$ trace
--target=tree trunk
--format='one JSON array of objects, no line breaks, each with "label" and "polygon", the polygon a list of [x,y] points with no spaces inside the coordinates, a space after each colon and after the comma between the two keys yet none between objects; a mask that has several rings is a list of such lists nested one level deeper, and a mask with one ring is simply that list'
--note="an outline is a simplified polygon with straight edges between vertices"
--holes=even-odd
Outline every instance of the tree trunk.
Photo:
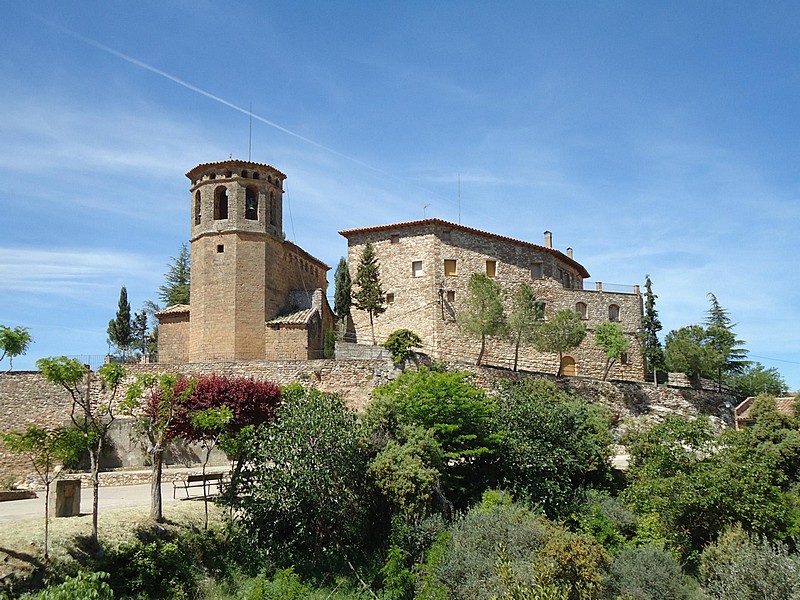
[{"label": "tree trunk", "polygon": [[50,480],[46,480],[45,485],[45,522],[44,545],[44,558],[47,563],[49,560],[49,504],[51,484]]},{"label": "tree trunk", "polygon": [[611,368],[615,362],[615,359],[607,359],[605,370],[604,369],[603,381],[606,381]]},{"label": "tree trunk", "polygon": [[476,366],[480,366],[481,364],[485,349],[485,335],[481,335],[481,344],[478,357],[476,362]]},{"label": "tree trunk", "polygon": [[151,477],[151,503],[150,516],[157,522],[163,522],[163,509],[161,489],[161,485],[163,462],[163,448],[154,448],[152,454]]},{"label": "tree trunk", "polygon": [[519,350],[521,339],[521,333],[518,333],[515,346],[514,362],[513,371],[516,372],[518,367],[518,358]]},{"label": "tree trunk", "polygon": [[562,354],[560,351],[558,354],[558,362],[557,377],[561,377],[562,375],[562,369],[563,359]]},{"label": "tree trunk", "polygon": [[101,443],[98,443],[98,447],[90,451],[90,467],[92,486],[93,499],[92,504],[92,526],[91,541],[95,548],[99,548],[98,523],[99,499],[99,460]]},{"label": "tree trunk", "polygon": [[373,320],[373,316],[372,312],[369,312],[372,341],[373,346],[376,346],[376,342],[375,338]]},{"label": "tree trunk", "polygon": [[213,448],[213,444],[209,444],[206,450],[205,459],[202,466],[202,473],[204,484],[204,519],[204,530],[208,530],[208,495],[206,491],[206,469],[210,458],[210,454]]}]

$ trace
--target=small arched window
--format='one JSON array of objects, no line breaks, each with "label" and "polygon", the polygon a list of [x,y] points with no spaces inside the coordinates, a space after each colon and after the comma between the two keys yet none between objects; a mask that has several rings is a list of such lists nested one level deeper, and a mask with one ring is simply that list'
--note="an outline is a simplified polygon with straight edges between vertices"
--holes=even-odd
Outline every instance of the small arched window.
[{"label": "small arched window", "polygon": [[274,192],[270,191],[270,222],[272,226],[277,226],[277,218],[278,220],[277,211],[277,205]]},{"label": "small arched window", "polygon": [[587,305],[583,302],[577,302],[575,308],[575,310],[580,316],[584,320],[588,318],[588,312]]},{"label": "small arched window", "polygon": [[227,188],[223,187],[220,187],[215,190],[214,205],[214,220],[224,220],[228,219],[228,197]]},{"label": "small arched window", "polygon": [[254,172],[252,175],[252,178],[255,179],[260,179],[260,174],[258,172]]},{"label": "small arched window", "polygon": [[232,172],[229,170],[225,170],[224,174],[226,178],[230,178],[232,176]]},{"label": "small arched window", "polygon": [[609,306],[609,320],[613,322],[618,322],[620,319],[620,307],[614,303]]},{"label": "small arched window", "polygon": [[200,191],[196,191],[195,195],[194,216],[194,224],[198,226],[201,222],[201,195]]},{"label": "small arched window", "polygon": [[249,186],[246,190],[245,219],[250,220],[258,220],[258,196],[256,190]]}]

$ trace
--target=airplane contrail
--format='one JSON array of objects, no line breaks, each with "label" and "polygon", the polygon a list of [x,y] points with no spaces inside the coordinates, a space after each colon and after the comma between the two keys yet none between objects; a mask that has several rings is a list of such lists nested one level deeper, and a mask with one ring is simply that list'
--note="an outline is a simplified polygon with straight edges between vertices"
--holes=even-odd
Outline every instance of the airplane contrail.
[{"label": "airplane contrail", "polygon": [[[373,166],[362,161],[290,130],[270,120],[256,114],[227,100],[142,61],[130,56],[38,15],[32,16],[72,37],[100,50],[162,77],[187,89],[239,112],[250,116],[255,119],[288,135],[368,169],[406,184],[411,182],[379,168]],[[445,198],[434,192],[425,190],[429,193]],[[419,188],[417,184],[413,184]]]}]

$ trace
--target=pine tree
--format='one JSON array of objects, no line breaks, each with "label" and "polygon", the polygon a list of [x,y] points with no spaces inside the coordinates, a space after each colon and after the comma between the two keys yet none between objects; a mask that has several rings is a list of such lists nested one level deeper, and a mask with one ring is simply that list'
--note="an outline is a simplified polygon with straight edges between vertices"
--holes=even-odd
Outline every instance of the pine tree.
[{"label": "pine tree", "polygon": [[711,304],[705,322],[708,344],[717,356],[715,372],[707,375],[716,376],[719,391],[722,385],[722,375],[726,373],[741,373],[750,363],[746,358],[748,351],[743,347],[744,341],[737,339],[733,329],[735,325],[731,320],[726,309],[722,308],[714,294],[709,292],[708,297]]},{"label": "pine tree", "polygon": [[657,386],[657,371],[664,368],[664,351],[661,343],[658,337],[658,332],[662,329],[662,325],[658,317],[658,313],[655,307],[655,301],[658,296],[653,293],[652,288],[652,283],[649,275],[646,275],[644,307],[645,309],[642,319],[641,332],[642,330],[642,349],[647,365],[647,369],[653,373],[654,381]]},{"label": "pine tree", "polygon": [[509,336],[514,346],[514,363],[513,370],[517,372],[519,349],[520,345],[532,343],[534,331],[543,320],[544,314],[542,303],[538,301],[530,285],[522,283],[514,291],[511,296],[511,306],[507,320],[507,328]]},{"label": "pine tree", "polygon": [[336,270],[334,281],[335,285],[334,302],[334,311],[338,319],[343,320],[350,316],[352,289],[352,283],[346,259],[341,257]]},{"label": "pine tree", "polygon": [[464,331],[480,337],[481,343],[476,365],[480,365],[484,356],[487,337],[504,334],[506,324],[503,309],[503,290],[495,280],[482,273],[472,273],[468,286],[467,309],[458,316],[458,323]]},{"label": "pine tree", "polygon": [[378,261],[372,243],[367,242],[361,254],[354,283],[357,289],[352,292],[353,305],[358,309],[366,311],[369,315],[373,346],[376,345],[374,330],[374,317],[386,311],[384,293],[381,286]]},{"label": "pine tree", "polygon": [[190,253],[187,246],[184,242],[177,257],[171,257],[171,262],[168,266],[168,270],[165,274],[165,284],[159,287],[159,296],[167,308],[168,307],[179,304],[190,304]]}]

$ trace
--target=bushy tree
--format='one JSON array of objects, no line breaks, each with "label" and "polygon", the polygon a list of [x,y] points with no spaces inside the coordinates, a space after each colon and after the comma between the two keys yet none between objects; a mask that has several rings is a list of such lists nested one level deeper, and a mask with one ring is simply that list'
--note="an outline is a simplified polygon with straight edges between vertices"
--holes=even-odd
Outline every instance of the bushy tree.
[{"label": "bushy tree", "polygon": [[745,398],[765,393],[775,396],[782,396],[788,392],[788,386],[779,371],[775,368],[767,368],[760,363],[756,362],[748,365],[740,372],[724,374],[723,383],[733,390],[739,398]]},{"label": "bushy tree", "polygon": [[516,287],[511,295],[511,306],[507,318],[507,332],[514,346],[514,361],[513,370],[517,371],[519,351],[520,345],[533,343],[534,335],[537,328],[542,322],[544,318],[544,308],[542,303],[538,301],[533,290],[530,285],[523,283]]},{"label": "bushy tree", "polygon": [[498,283],[493,279],[482,273],[472,273],[468,285],[468,294],[466,302],[466,309],[457,316],[459,325],[464,332],[480,337],[480,348],[475,365],[480,365],[484,356],[487,337],[503,335],[505,328],[505,321],[503,303],[504,292]]},{"label": "bushy tree", "polygon": [[607,379],[610,370],[617,360],[619,360],[628,349],[629,345],[629,341],[619,324],[614,322],[602,322],[597,325],[594,333],[596,346],[602,349],[606,358],[606,363],[603,374],[603,381]]},{"label": "bushy tree", "polygon": [[278,566],[296,565],[300,568],[323,568],[344,559],[361,541],[367,514],[365,482],[368,454],[356,415],[345,407],[340,397],[292,384],[282,390],[284,402],[277,411],[275,421],[256,430],[251,440],[253,450],[247,472],[242,475],[247,494],[225,497],[225,501],[236,509],[242,536],[262,555]]},{"label": "bushy tree", "polygon": [[[556,598],[560,600],[579,600],[599,597],[602,590],[602,583],[610,561],[604,549],[592,539],[569,532],[530,512],[527,508],[512,502],[503,501],[498,504],[480,504],[453,525],[442,556],[435,568],[434,577],[441,597],[448,599],[479,598]],[[500,596],[510,589],[516,589],[520,595]]]},{"label": "bushy tree", "polygon": [[700,574],[703,587],[709,598],[720,600],[744,600],[777,599],[796,600],[800,599],[800,557],[789,552],[787,546],[781,543],[771,543],[765,539],[749,535],[739,527],[733,527],[705,549],[702,555]]},{"label": "bushy tree", "polygon": [[430,431],[443,450],[444,461],[442,481],[445,493],[462,506],[471,493],[480,487],[482,478],[487,477],[487,468],[493,462],[499,437],[493,428],[494,404],[486,394],[467,381],[468,373],[436,371],[422,367],[418,371],[405,373],[394,381],[374,389],[372,402],[368,405],[365,419],[369,426],[389,438],[397,439],[402,426],[418,426]]},{"label": "bushy tree", "polygon": [[652,292],[652,283],[648,274],[645,283],[644,306],[644,312],[641,325],[642,349],[647,365],[648,370],[654,374],[654,381],[657,386],[657,372],[664,368],[664,350],[658,337],[658,333],[663,327],[658,316],[658,313],[655,307],[655,300],[659,297]]},{"label": "bushy tree", "polygon": [[58,475],[56,467],[64,461],[71,451],[68,438],[70,433],[65,427],[49,428],[44,428],[31,424],[23,431],[12,431],[5,433],[0,433],[0,440],[10,452],[26,455],[45,489],[44,513],[45,517],[44,550],[44,559],[49,561],[49,518],[50,510],[49,506],[51,485]]},{"label": "bushy tree", "polygon": [[126,288],[123,286],[120,291],[118,306],[116,317],[109,322],[107,332],[109,342],[118,348],[123,355],[127,354],[130,350],[132,341],[131,322],[131,308],[128,301]]},{"label": "bushy tree", "polygon": [[165,283],[159,289],[159,297],[164,303],[166,307],[181,304],[190,304],[190,253],[187,245],[182,243],[177,257],[171,257],[171,262],[168,266],[168,270],[165,276]]},{"label": "bushy tree", "polygon": [[749,433],[733,431],[716,438],[707,420],[689,421],[680,417],[669,417],[662,423],[630,440],[631,463],[628,474],[629,484],[622,496],[641,515],[649,515],[656,518],[671,546],[685,559],[695,560],[703,546],[714,539],[725,526],[739,522],[749,531],[772,538],[780,538],[787,529],[790,517],[790,503],[785,491],[789,480],[781,469],[778,454],[768,451],[768,447],[753,444]]},{"label": "bushy tree", "polygon": [[39,359],[36,364],[45,379],[64,388],[70,395],[72,401],[70,417],[75,427],[81,431],[90,459],[90,472],[93,494],[92,534],[91,539],[94,545],[98,545],[99,468],[99,460],[102,453],[105,439],[115,417],[113,411],[116,393],[125,375],[124,369],[117,364],[111,363],[100,368],[97,373],[101,386],[101,394],[93,394],[91,387],[92,372],[78,360],[62,356]]},{"label": "bushy tree", "polygon": [[415,356],[414,348],[418,348],[422,346],[422,340],[417,334],[407,329],[399,329],[390,334],[383,346],[388,349],[395,365],[400,365],[410,358]]},{"label": "bushy tree", "polygon": [[584,340],[586,333],[586,326],[580,315],[571,310],[563,310],[555,313],[552,318],[537,328],[534,337],[534,344],[537,350],[544,353],[557,353],[559,362],[557,377],[562,375],[563,354],[577,348]]},{"label": "bushy tree", "polygon": [[580,499],[581,493],[590,487],[606,483],[610,473],[609,461],[611,438],[609,423],[604,409],[559,390],[549,380],[529,378],[503,387],[497,399],[498,430],[502,432],[498,455],[503,479],[501,483],[517,497],[540,505],[550,518],[566,517]]},{"label": "bushy tree", "polygon": [[7,357],[9,360],[9,371],[13,370],[13,358],[17,356],[24,355],[33,341],[27,327],[18,327],[10,328],[4,325],[0,325],[0,362]]},{"label": "bushy tree", "polygon": [[163,455],[168,443],[176,437],[174,422],[185,408],[185,404],[189,396],[193,393],[195,382],[169,374],[145,374],[138,376],[128,387],[125,398],[120,407],[122,412],[139,418],[135,429],[144,435],[147,441],[147,450],[151,463],[151,503],[150,516],[157,522],[163,521],[161,486],[163,461]]},{"label": "bushy tree", "polygon": [[718,357],[708,345],[706,331],[703,327],[696,325],[691,325],[668,333],[666,337],[665,357],[666,367],[672,372],[685,373],[695,387],[699,387],[701,378],[705,372],[715,371],[718,362]]},{"label": "bushy tree", "polygon": [[357,269],[355,281],[353,282],[356,288],[352,293],[353,305],[358,309],[367,312],[369,316],[373,346],[376,344],[374,330],[374,318],[386,311],[384,292],[381,285],[378,260],[372,242],[367,242],[362,251]]},{"label": "bushy tree", "polygon": [[606,584],[608,591],[616,598],[623,598],[633,600],[690,600],[696,597],[692,589],[688,584],[675,557],[662,547],[652,544],[646,544],[641,546],[627,546],[617,555],[610,569]]}]

